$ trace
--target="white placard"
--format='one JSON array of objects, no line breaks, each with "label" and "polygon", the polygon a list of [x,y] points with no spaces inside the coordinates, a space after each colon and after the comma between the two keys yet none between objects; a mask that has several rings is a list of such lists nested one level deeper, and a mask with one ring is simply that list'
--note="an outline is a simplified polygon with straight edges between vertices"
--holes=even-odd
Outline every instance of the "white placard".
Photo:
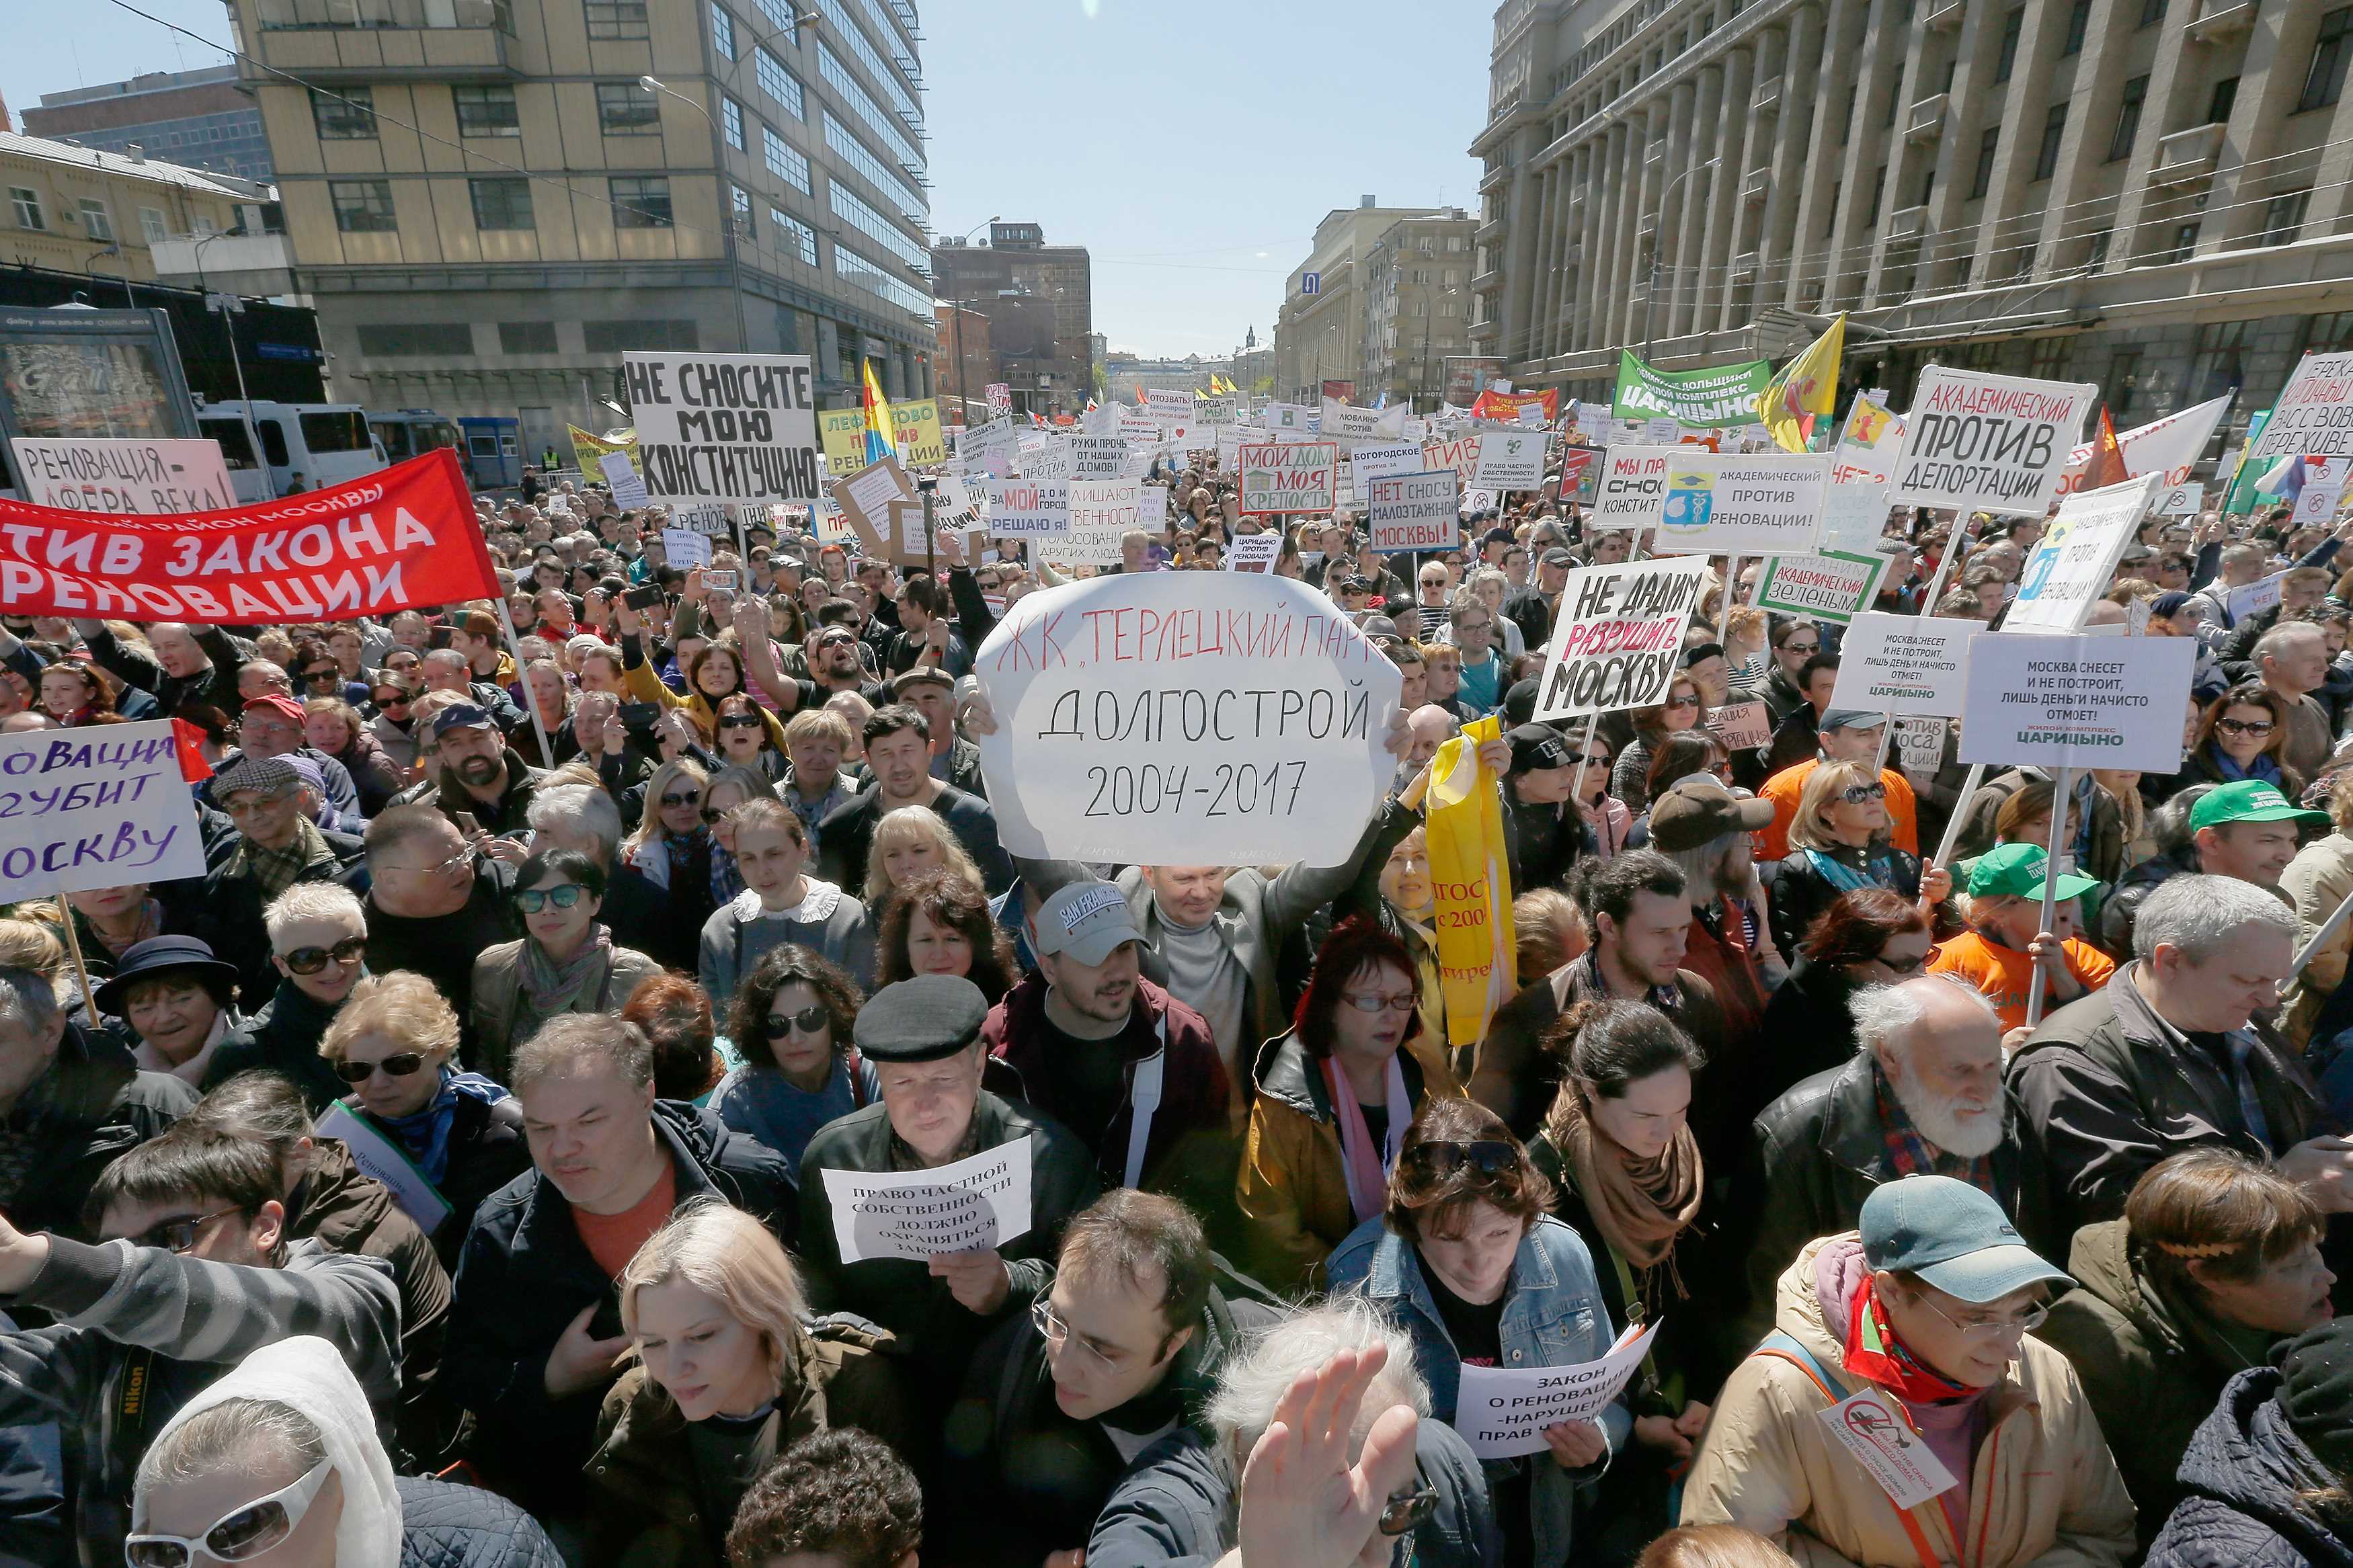
[{"label": "white placard", "polygon": [[1899,1510],[1909,1510],[1959,1485],[1900,1412],[1891,1409],[1875,1388],[1867,1388],[1817,1413],[1832,1435]]},{"label": "white placard", "polygon": [[383,1186],[398,1208],[429,1238],[450,1213],[453,1206],[394,1142],[340,1100],[332,1104],[314,1122],[314,1136],[342,1142],[354,1167]]},{"label": "white placard", "polygon": [[1102,577],[1030,594],[1020,600],[978,650],[974,668],[999,721],[997,732],[979,741],[989,798],[1005,847],[1014,855],[1139,864],[1264,864],[1270,858],[1324,868],[1345,863],[1395,771],[1383,740],[1402,684],[1399,671],[1323,594],[1292,578],[1229,573],[1164,572]]},{"label": "white placard", "polygon": [[[2226,395],[2118,434],[2117,444],[2128,478],[2152,472],[2160,474],[2168,487],[2186,483],[2198,458],[2232,400],[2232,395]],[[2063,492],[2081,488],[2095,447],[2084,442],[2071,452],[2063,484]],[[2227,477],[2228,467],[2217,470]]]},{"label": "white placard", "polygon": [[1066,535],[1039,542],[1040,554],[1058,568],[1082,565],[1103,566],[1121,564],[1121,541],[1125,532],[1141,527],[1140,483],[1133,479],[1071,482],[1068,487],[1070,525]]},{"label": "white placard", "polygon": [[2293,456],[2353,456],[2353,353],[2308,354],[2297,363],[2260,436],[2245,449],[2247,460],[2261,461]]},{"label": "white placard", "polygon": [[1190,426],[1195,421],[1195,397],[1191,387],[1180,388],[1146,388],[1145,411],[1154,423],[1164,431]]},{"label": "white placard", "polygon": [[1459,475],[1450,468],[1430,472],[1409,473],[1372,479],[1366,484],[1367,524],[1373,549],[1386,553],[1413,551],[1450,551],[1461,545]]},{"label": "white placard", "polygon": [[2167,516],[2193,516],[2206,505],[2206,487],[2194,481],[2172,486],[2160,492],[2151,510],[2153,514]]},{"label": "white placard", "polygon": [[2224,598],[2225,612],[2234,626],[2249,616],[2262,613],[2282,603],[2286,571],[2283,570],[2253,582],[2230,590]]},{"label": "white placard", "polygon": [[0,735],[0,901],[12,902],[72,891],[203,877],[206,866],[190,790],[180,771],[169,719],[102,726]]},{"label": "white placard", "polygon": [[1480,447],[1479,432],[1470,432],[1425,442],[1420,468],[1427,471],[1451,467],[1461,475],[1466,487],[1473,483],[1478,465]]},{"label": "white placard", "polygon": [[1012,406],[1010,384],[1002,383],[989,383],[985,387],[986,403],[992,419],[1004,419],[1010,416]]},{"label": "white placard", "polygon": [[1726,749],[1733,752],[1760,748],[1769,744],[1773,727],[1769,708],[1761,700],[1752,700],[1725,704],[1714,710],[1709,716],[1708,729],[1723,742]]},{"label": "white placard", "polygon": [[1170,492],[1166,486],[1145,485],[1138,489],[1138,524],[1147,531],[1158,535],[1165,531],[1167,516]]},{"label": "white placard", "polygon": [[1071,528],[1069,486],[1065,481],[1038,481],[1023,478],[1008,479],[990,479],[987,486],[989,532],[993,537],[1042,539],[1066,534]]},{"label": "white placard", "polygon": [[1927,714],[1897,719],[1895,739],[1899,769],[1908,776],[1921,780],[1932,779],[1941,770],[1944,748],[1949,727],[1948,720]]},{"label": "white placard", "polygon": [[1890,503],[2041,516],[2060,494],[2063,470],[2097,392],[2096,385],[2006,376],[1930,366],[1921,373],[1896,463]]},{"label": "white placard", "polygon": [[2063,502],[2024,564],[2017,593],[2003,620],[2003,631],[2073,632],[2081,628],[2094,601],[2108,588],[2114,570],[2163,479],[2153,473],[2099,489],[2075,492]]},{"label": "white placard", "polygon": [[1383,410],[1362,408],[1327,397],[1322,398],[1319,434],[1336,442],[1344,453],[1351,452],[1358,443],[1394,442],[1401,437],[1407,409],[1403,403]]},{"label": "white placard", "polygon": [[132,438],[60,439],[16,437],[10,442],[26,501],[44,507],[102,514],[169,515],[227,510],[239,505],[217,441],[210,438],[136,439]]},{"label": "white placard", "polygon": [[681,570],[709,565],[712,554],[710,536],[693,530],[665,527],[659,531],[667,563]]},{"label": "white placard", "polygon": [[1096,480],[1120,478],[1128,459],[1128,442],[1120,436],[1078,435],[1069,440],[1069,472],[1064,477],[1076,479]]},{"label": "white placard", "polygon": [[649,493],[644,480],[628,452],[605,452],[598,456],[598,468],[608,484],[614,502],[626,510],[642,508],[649,504]]},{"label": "white placard", "polygon": [[1359,444],[1350,457],[1355,479],[1360,487],[1370,480],[1401,474],[1420,472],[1426,468],[1424,446],[1419,442],[1399,442],[1386,444]]},{"label": "white placard", "polygon": [[2180,768],[2184,716],[2198,646],[2195,639],[1992,635],[1974,639],[1968,657],[1968,675],[1960,744],[1960,761],[2003,766],[2089,766],[2169,775]]},{"label": "white placard", "polygon": [[1329,512],[1335,505],[1337,446],[1329,442],[1279,442],[1241,446],[1238,452],[1240,493],[1242,512],[1247,515],[1268,515],[1300,512]]},{"label": "white placard", "polygon": [[1654,446],[1673,445],[1679,442],[1683,427],[1673,417],[1654,416],[1644,419],[1641,427],[1641,440],[1642,444]]},{"label": "white placard", "polygon": [[1954,717],[1962,713],[1968,679],[1968,657],[1972,638],[1986,629],[1980,622],[1968,619],[1911,616],[1872,612],[1857,616],[1844,635],[1831,706],[1883,712]]},{"label": "white placard", "polygon": [[2315,526],[2327,527],[2333,524],[2346,489],[2346,479],[2341,472],[2327,479],[2308,479],[2297,498],[2293,515],[2293,527]]},{"label": "white placard", "polygon": [[627,391],[638,433],[637,454],[649,495],[655,500],[677,502],[722,501],[764,506],[777,501],[809,502],[824,492],[828,472],[817,431],[814,378],[809,356],[625,352],[622,357]]},{"label": "white placard", "polygon": [[1639,1368],[1660,1325],[1655,1322],[1637,1335],[1623,1338],[1599,1361],[1569,1366],[1528,1368],[1461,1365],[1454,1426],[1481,1459],[1499,1459],[1542,1452],[1548,1447],[1543,1430],[1567,1422],[1596,1417],[1617,1398]]},{"label": "white placard", "polygon": [[1026,1136],[947,1165],[915,1172],[874,1173],[825,1168],[821,1172],[840,1259],[844,1263],[880,1258],[925,1261],[940,1254],[1000,1248],[1029,1232],[1032,1225],[1032,1153],[1029,1137]]},{"label": "white placard", "polygon": [[1546,438],[1542,432],[1491,431],[1481,432],[1477,437],[1478,452],[1471,482],[1477,487],[1498,490],[1535,489],[1542,485]]},{"label": "white placard", "polygon": [[1542,721],[1655,705],[1663,700],[1679,667],[1683,634],[1711,575],[1704,559],[1636,562],[1572,570],[1566,576],[1534,719]]},{"label": "white placard", "polygon": [[1264,574],[1271,573],[1274,563],[1281,553],[1282,535],[1275,533],[1235,536],[1229,543],[1222,567],[1226,571]]},{"label": "white placard", "polygon": [[1815,546],[1830,462],[1829,456],[1715,454],[1695,446],[1672,450],[1655,548],[1659,553],[1735,553],[1749,555],[1795,555],[1810,553]]}]

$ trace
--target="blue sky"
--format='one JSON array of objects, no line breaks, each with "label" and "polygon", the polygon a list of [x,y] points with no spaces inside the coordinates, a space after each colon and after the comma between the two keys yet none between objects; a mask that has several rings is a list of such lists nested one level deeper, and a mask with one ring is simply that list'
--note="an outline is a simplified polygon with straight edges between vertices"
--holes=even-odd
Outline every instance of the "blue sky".
[{"label": "blue sky", "polygon": [[[959,235],[993,216],[1040,223],[1050,242],[1084,244],[1092,251],[1095,325],[1114,345],[1154,354],[1224,354],[1253,326],[1267,339],[1286,275],[1304,258],[1319,218],[1371,193],[1384,205],[1474,205],[1478,165],[1463,151],[1483,118],[1493,8],[1472,0],[1433,5],[1368,0],[1339,8],[1269,0],[934,0],[922,7],[934,220],[940,234]],[[195,68],[227,58],[100,0],[51,7],[51,26],[20,31],[0,55],[0,95],[18,111],[46,92],[162,69]],[[219,0],[132,0],[139,7],[227,46],[227,14]]]}]

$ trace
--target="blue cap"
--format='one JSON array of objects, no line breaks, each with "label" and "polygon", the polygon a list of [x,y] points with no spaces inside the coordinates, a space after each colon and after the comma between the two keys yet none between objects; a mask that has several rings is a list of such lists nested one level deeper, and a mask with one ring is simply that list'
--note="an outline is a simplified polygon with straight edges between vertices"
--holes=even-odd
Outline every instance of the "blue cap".
[{"label": "blue cap", "polygon": [[1911,1272],[1945,1293],[1976,1305],[1993,1301],[2034,1283],[2048,1281],[2072,1286],[2072,1279],[2032,1251],[1994,1199],[1969,1184],[1945,1176],[1918,1175],[1882,1184],[1863,1201],[1859,1229],[1867,1264],[1874,1270]]},{"label": "blue cap", "polygon": [[495,728],[495,721],[488,712],[475,704],[461,702],[448,707],[436,715],[433,723],[433,732],[437,739],[455,730],[469,728]]}]

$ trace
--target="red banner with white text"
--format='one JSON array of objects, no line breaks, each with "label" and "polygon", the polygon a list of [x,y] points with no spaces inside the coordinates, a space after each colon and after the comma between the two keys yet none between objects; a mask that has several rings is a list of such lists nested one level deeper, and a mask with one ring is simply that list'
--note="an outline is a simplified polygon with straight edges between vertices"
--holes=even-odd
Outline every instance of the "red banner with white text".
[{"label": "red banner with white text", "polygon": [[1548,424],[1558,418],[1558,389],[1546,388],[1537,392],[1523,393],[1500,393],[1491,389],[1482,391],[1471,407],[1473,417],[1512,421],[1517,420],[1521,407],[1534,406],[1542,409],[1545,423]]},{"label": "red banner with white text", "polygon": [[185,515],[97,515],[0,500],[0,614],[239,625],[301,623],[355,618],[499,595],[497,578],[455,453],[446,448],[338,485],[250,506]]}]

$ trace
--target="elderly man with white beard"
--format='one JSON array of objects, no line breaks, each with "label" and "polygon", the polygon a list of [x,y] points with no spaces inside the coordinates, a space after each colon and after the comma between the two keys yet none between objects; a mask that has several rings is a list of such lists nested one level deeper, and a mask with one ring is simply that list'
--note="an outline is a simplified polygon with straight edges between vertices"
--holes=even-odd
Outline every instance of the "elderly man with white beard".
[{"label": "elderly man with white beard", "polygon": [[1917,1174],[1948,1175],[1985,1190],[2015,1217],[2019,1198],[2019,1148],[2008,1122],[2000,1019],[1982,994],[1942,976],[1926,975],[1857,992],[1851,1004],[1861,1048],[1846,1064],[1804,1079],[1767,1108],[1754,1123],[1754,1160],[1745,1189],[1761,1206],[1749,1255],[1748,1343],[1772,1325],[1775,1283],[1809,1241],[1855,1229],[1863,1201],[1881,1183]]}]

